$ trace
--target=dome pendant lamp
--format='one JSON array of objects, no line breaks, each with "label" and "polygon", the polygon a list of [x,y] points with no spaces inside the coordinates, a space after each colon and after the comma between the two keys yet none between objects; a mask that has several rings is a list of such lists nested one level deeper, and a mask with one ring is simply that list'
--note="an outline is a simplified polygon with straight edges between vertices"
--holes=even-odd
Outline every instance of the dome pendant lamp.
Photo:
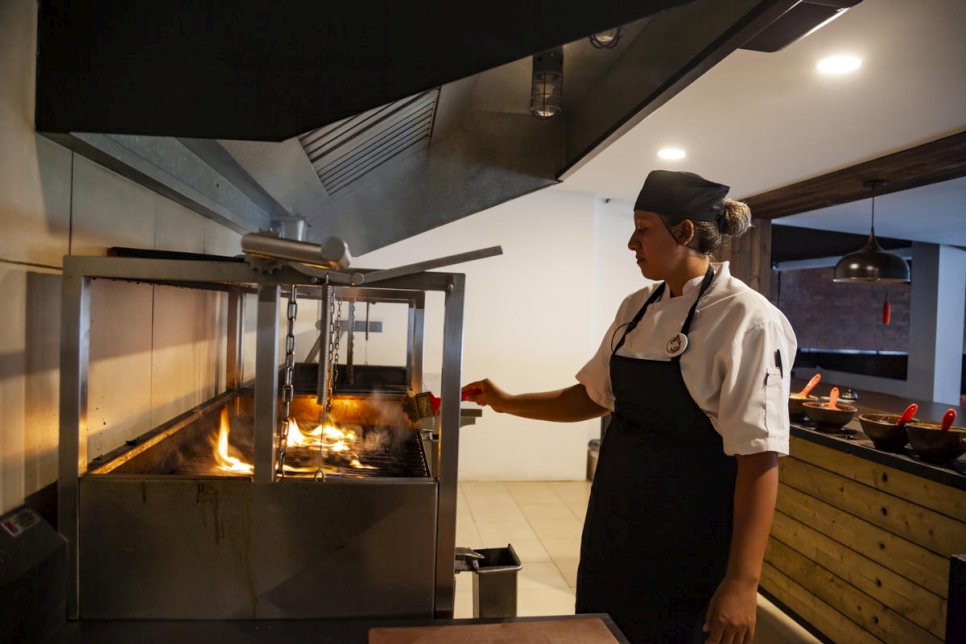
[{"label": "dome pendant lamp", "polygon": [[874,205],[875,191],[888,183],[883,180],[868,180],[863,185],[872,191],[872,224],[868,240],[862,248],[841,258],[835,266],[834,275],[834,282],[910,282],[910,268],[904,259],[893,253],[885,252],[877,242],[874,231]]}]

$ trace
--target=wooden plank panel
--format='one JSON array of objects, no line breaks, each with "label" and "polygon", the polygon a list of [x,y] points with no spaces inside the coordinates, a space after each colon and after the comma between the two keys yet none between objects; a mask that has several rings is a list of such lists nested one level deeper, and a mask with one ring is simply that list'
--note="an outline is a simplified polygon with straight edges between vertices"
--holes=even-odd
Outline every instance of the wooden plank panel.
[{"label": "wooden plank panel", "polygon": [[823,446],[801,438],[791,437],[790,452],[792,457],[833,472],[882,491],[946,515],[966,524],[966,492],[928,479]]},{"label": "wooden plank panel", "polygon": [[861,555],[804,524],[778,511],[775,516],[771,533],[772,537],[797,551],[843,580],[939,638],[945,637],[946,603],[943,598],[910,581],[866,557]]},{"label": "wooden plank panel", "polygon": [[823,567],[816,564],[797,551],[778,540],[770,538],[766,552],[766,557],[771,565],[799,583],[807,590],[829,605],[834,607],[852,621],[888,644],[908,644],[912,642],[934,644],[943,644],[941,640],[871,597],[860,591]]},{"label": "wooden plank panel", "polygon": [[782,483],[779,489],[777,510],[809,526],[945,599],[948,595],[949,564],[946,559],[920,546],[879,527],[870,524],[852,515]]},{"label": "wooden plank panel", "polygon": [[761,587],[832,641],[845,644],[883,644],[881,640],[857,625],[836,609],[824,602],[795,581],[766,561],[762,568]]},{"label": "wooden plank panel", "polygon": [[779,461],[780,480],[793,487],[867,521],[925,547],[947,559],[954,554],[966,552],[966,525],[945,515],[893,496],[884,494],[870,487],[792,457],[785,457]]}]

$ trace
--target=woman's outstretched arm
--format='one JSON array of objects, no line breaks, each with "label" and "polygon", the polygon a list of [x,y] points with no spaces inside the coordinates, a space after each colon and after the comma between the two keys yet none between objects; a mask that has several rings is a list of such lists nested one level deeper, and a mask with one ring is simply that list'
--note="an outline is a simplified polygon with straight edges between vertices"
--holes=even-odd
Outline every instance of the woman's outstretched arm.
[{"label": "woman's outstretched arm", "polygon": [[599,405],[589,397],[584,386],[579,383],[567,388],[554,391],[513,395],[502,390],[487,379],[464,385],[463,392],[475,392],[467,395],[466,400],[485,406],[491,407],[494,411],[531,419],[561,422],[574,422],[599,417],[607,413],[608,409]]}]

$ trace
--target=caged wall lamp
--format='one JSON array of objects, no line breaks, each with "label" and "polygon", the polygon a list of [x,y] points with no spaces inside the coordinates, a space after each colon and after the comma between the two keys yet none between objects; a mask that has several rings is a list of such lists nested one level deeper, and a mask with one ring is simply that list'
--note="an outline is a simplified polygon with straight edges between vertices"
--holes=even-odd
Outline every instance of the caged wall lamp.
[{"label": "caged wall lamp", "polygon": [[533,55],[532,82],[530,109],[531,114],[539,119],[545,120],[553,117],[562,111],[563,57],[563,47],[559,47]]},{"label": "caged wall lamp", "polygon": [[874,231],[875,191],[887,184],[885,180],[870,180],[863,183],[864,186],[872,191],[872,225],[868,240],[862,248],[841,258],[835,266],[834,281],[839,282],[910,282],[910,268],[906,261],[897,255],[883,250],[876,240]]}]

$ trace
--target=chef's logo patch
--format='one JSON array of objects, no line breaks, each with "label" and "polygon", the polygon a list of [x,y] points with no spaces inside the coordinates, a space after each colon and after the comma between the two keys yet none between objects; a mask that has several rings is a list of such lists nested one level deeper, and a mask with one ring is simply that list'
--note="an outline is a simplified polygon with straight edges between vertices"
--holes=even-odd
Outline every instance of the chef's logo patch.
[{"label": "chef's logo patch", "polygon": [[674,357],[683,353],[687,347],[688,343],[687,336],[682,333],[678,333],[667,342],[665,351],[667,356]]}]

